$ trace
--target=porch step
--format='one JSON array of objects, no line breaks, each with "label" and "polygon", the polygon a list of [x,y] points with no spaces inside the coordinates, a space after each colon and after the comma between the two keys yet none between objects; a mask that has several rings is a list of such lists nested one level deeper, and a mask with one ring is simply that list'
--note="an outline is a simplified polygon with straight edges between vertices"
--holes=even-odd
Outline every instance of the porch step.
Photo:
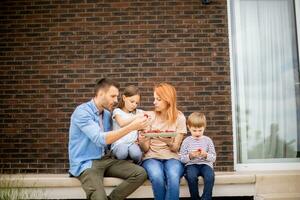
[{"label": "porch step", "polygon": [[274,171],[272,172],[257,172],[256,175],[256,195],[257,193],[255,200],[300,200],[300,192],[299,188],[300,182],[300,171]]},{"label": "porch step", "polygon": [[275,171],[271,172],[257,172],[256,175],[256,193],[259,194],[267,195],[278,194],[296,194],[300,192],[299,188],[300,182],[300,171]]},{"label": "porch step", "polygon": [[268,194],[260,195],[255,198],[255,200],[300,200],[300,193],[274,193],[272,194]]}]

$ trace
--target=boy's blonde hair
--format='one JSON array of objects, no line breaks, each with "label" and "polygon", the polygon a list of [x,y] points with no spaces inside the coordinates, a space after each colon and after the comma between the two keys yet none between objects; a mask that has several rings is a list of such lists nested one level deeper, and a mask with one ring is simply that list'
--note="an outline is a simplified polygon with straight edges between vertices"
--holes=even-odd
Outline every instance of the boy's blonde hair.
[{"label": "boy's blonde hair", "polygon": [[192,127],[199,128],[203,127],[206,128],[206,118],[204,114],[205,113],[196,112],[192,112],[194,113],[190,114],[187,120],[187,123],[188,127]]}]

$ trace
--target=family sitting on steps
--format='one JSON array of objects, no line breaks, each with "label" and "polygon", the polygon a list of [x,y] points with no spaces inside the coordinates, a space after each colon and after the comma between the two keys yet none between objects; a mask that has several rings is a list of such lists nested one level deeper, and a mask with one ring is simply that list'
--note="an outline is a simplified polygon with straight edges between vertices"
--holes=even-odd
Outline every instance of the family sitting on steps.
[{"label": "family sitting on steps", "polygon": [[[104,78],[98,81],[95,86],[95,96],[89,101],[78,106],[72,114],[69,133],[69,144],[70,174],[79,179],[88,199],[97,200],[123,200],[138,188],[148,178],[151,182],[155,200],[178,200],[180,183],[182,176],[186,178],[192,200],[211,200],[214,183],[214,175],[213,164],[217,158],[213,142],[210,138],[203,135],[206,127],[206,119],[204,113],[194,112],[186,119],[182,112],[177,109],[176,100],[176,89],[168,83],[160,83],[154,87],[154,111],[144,111],[137,108],[141,98],[138,88],[132,85],[125,88],[119,103],[117,99],[119,95],[119,84],[109,79]],[[125,180],[108,195],[104,192],[103,177],[117,177]],[[198,189],[198,176],[203,176],[204,188],[200,198]],[[191,134],[187,136],[187,126]]]}]

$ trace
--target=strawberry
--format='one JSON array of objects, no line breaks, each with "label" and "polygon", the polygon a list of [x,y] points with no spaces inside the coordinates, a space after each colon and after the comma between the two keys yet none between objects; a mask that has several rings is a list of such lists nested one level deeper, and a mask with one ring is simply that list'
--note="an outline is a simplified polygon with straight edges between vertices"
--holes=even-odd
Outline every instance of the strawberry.
[{"label": "strawberry", "polygon": [[169,130],[165,130],[165,132],[170,133],[175,131]]}]

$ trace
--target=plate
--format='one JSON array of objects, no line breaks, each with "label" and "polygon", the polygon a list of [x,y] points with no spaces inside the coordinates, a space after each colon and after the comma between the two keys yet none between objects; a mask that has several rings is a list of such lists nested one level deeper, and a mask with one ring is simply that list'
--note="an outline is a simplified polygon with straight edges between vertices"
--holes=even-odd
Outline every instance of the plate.
[{"label": "plate", "polygon": [[149,131],[143,134],[147,137],[174,137],[178,134],[175,132],[162,132],[164,131],[158,132],[151,132]]}]

